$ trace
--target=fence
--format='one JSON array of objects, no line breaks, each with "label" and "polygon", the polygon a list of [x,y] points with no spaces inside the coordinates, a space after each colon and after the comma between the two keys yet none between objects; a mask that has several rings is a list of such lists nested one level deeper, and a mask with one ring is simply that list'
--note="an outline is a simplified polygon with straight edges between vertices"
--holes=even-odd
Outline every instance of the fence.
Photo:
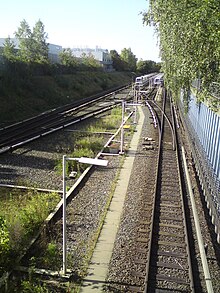
[{"label": "fence", "polygon": [[196,99],[191,93],[191,99],[188,112],[184,113],[182,102],[179,106],[180,112],[189,135],[191,146],[192,155],[194,160],[196,169],[198,174],[205,198],[211,219],[215,227],[215,231],[217,235],[217,240],[220,244],[220,116],[212,111],[203,103],[196,103]]}]

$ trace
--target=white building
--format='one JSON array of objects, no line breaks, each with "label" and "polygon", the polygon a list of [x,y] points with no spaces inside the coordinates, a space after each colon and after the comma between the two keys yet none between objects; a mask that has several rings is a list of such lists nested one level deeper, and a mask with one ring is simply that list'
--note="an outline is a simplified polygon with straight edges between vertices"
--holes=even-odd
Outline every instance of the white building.
[{"label": "white building", "polygon": [[[111,56],[107,49],[103,49],[96,47],[95,49],[87,48],[73,48],[72,51],[74,56],[78,58],[82,57],[85,53],[87,56],[92,55],[93,55],[96,60],[99,61],[105,71],[112,71],[114,70],[112,65],[113,63]],[[60,62],[59,55],[62,51],[63,50],[62,46],[48,43],[48,47],[49,51],[48,52],[48,56],[49,60],[53,63],[58,63]],[[19,50],[19,40],[15,38],[10,38],[11,42],[13,42],[16,50]],[[0,38],[0,52],[4,45],[6,39],[4,38]]]},{"label": "white building", "polygon": [[58,63],[60,62],[59,55],[62,51],[63,50],[62,46],[56,45],[54,44],[50,44],[49,42],[48,47],[49,51],[48,52],[48,56],[49,60],[53,63]]},{"label": "white building", "polygon": [[[49,60],[53,63],[59,63],[59,53],[62,52],[62,46],[57,45],[48,43],[48,47],[49,51],[48,52],[48,56]],[[19,40],[16,38],[10,38],[11,42],[13,42],[15,46],[15,49],[18,50],[19,48]],[[6,38],[0,38],[0,48],[3,48]]]},{"label": "white building", "polygon": [[88,55],[86,56],[93,55],[96,60],[100,62],[100,63],[106,71],[112,71],[114,70],[112,65],[113,63],[111,56],[108,51],[107,49],[103,49],[96,47],[95,49],[87,48],[73,48],[72,51],[74,56],[78,58],[82,57],[84,53],[85,54]]}]

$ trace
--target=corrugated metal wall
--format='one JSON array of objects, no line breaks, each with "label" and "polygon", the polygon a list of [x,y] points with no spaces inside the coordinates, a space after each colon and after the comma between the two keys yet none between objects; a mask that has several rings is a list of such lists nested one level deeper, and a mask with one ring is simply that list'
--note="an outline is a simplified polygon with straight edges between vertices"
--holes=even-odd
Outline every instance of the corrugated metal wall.
[{"label": "corrugated metal wall", "polygon": [[220,244],[220,116],[212,111],[203,103],[196,103],[196,100],[192,93],[188,111],[185,115],[183,107],[183,103],[179,103],[180,116],[190,139],[191,153],[203,192],[211,220],[215,228],[215,232],[217,235],[217,240]]},{"label": "corrugated metal wall", "polygon": [[189,106],[189,110],[187,114],[191,123],[192,127],[198,136],[200,142],[207,156],[208,160],[212,167],[214,172],[220,181],[220,116],[209,109],[205,104],[201,103],[197,104],[195,99],[193,95],[191,95],[191,100]]}]

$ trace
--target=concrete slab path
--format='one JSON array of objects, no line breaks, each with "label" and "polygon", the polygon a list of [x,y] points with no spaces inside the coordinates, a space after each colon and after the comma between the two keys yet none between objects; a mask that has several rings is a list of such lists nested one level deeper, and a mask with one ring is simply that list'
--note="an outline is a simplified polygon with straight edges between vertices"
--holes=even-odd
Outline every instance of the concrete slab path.
[{"label": "concrete slab path", "polygon": [[86,277],[83,282],[80,292],[83,293],[99,292],[103,292],[103,288],[106,284],[105,282],[108,271],[109,262],[110,262],[116,236],[121,216],[129,182],[136,151],[138,146],[144,120],[144,114],[141,107],[138,107],[139,115],[139,119],[132,139],[130,145],[128,152],[121,170],[118,182],[105,220],[97,243],[88,269],[88,273]]}]

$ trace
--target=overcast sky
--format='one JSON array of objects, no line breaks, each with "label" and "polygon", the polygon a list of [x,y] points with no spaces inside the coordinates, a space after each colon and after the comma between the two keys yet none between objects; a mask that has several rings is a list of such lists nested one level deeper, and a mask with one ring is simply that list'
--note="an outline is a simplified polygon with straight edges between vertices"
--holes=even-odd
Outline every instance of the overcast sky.
[{"label": "overcast sky", "polygon": [[159,61],[159,50],[157,44],[157,39],[152,28],[147,27],[143,25],[140,13],[147,10],[148,6],[148,1],[144,0],[52,0],[38,0],[34,1],[26,0],[7,0],[1,2],[0,33],[0,37],[14,37],[14,33],[20,25],[20,22],[24,19],[27,21],[31,29],[40,18],[45,27],[45,31],[48,35],[48,42],[66,47],[84,47],[95,48],[96,46],[110,50],[115,49],[119,54],[123,48],[130,48],[138,59]]}]

